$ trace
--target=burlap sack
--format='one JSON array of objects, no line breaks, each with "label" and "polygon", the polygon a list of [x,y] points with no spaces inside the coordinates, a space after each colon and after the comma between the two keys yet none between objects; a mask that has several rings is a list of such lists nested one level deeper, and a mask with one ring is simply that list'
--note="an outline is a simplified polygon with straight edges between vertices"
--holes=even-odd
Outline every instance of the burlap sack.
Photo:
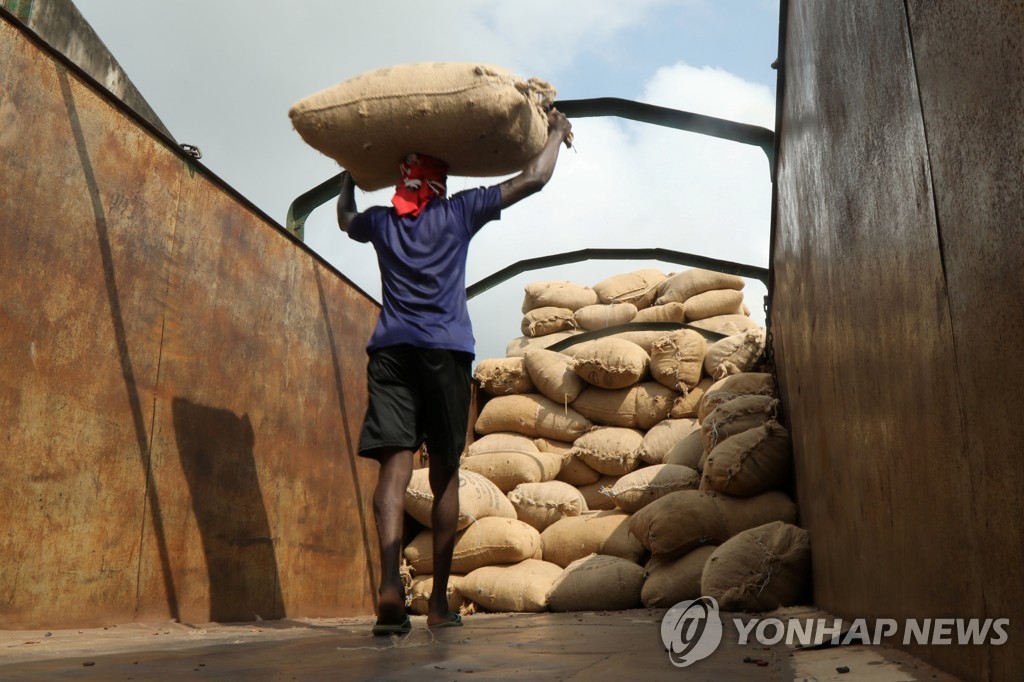
[{"label": "burlap sack", "polygon": [[667,494],[630,516],[629,533],[654,554],[669,557],[680,556],[703,544],[720,544],[737,533],[773,521],[796,522],[796,506],[783,492],[773,491],[746,498],[734,498],[710,491],[685,490]]},{"label": "burlap sack", "polygon": [[659,285],[657,297],[655,301],[655,305],[663,305],[674,301],[684,303],[692,297],[707,291],[722,289],[729,289],[742,290],[745,284],[743,279],[737,276],[701,269],[694,268],[680,272],[666,279]]},{"label": "burlap sack", "polygon": [[524,364],[532,383],[538,392],[558,404],[573,403],[588,384],[572,370],[573,359],[567,355],[545,349],[529,349],[524,356]]},{"label": "burlap sack", "polygon": [[521,331],[524,336],[533,337],[545,336],[564,331],[577,329],[573,311],[566,308],[542,307],[530,311],[524,314],[521,324]]},{"label": "burlap sack", "polygon": [[794,525],[776,521],[741,532],[718,547],[705,564],[701,580],[701,594],[716,598],[722,611],[762,612],[799,604],[808,593],[811,565],[811,558],[808,532]]},{"label": "burlap sack", "polygon": [[551,481],[556,477],[562,466],[562,457],[556,454],[541,452],[534,447],[533,452],[525,452],[513,450],[497,450],[472,454],[468,453],[461,459],[461,468],[480,474],[489,480],[505,493],[524,483],[535,483]]},{"label": "burlap sack", "polygon": [[677,419],[681,418],[696,417],[698,414],[698,408],[705,393],[713,383],[713,380],[709,377],[703,375],[697,385],[688,389],[684,395],[677,397],[673,404],[670,414],[670,418]]},{"label": "burlap sack", "polygon": [[679,558],[670,559],[654,556],[645,567],[645,579],[640,598],[646,608],[669,608],[682,601],[697,599],[704,595],[701,591],[701,579],[704,566],[717,547],[713,545],[706,545],[697,548]]},{"label": "burlap sack", "polygon": [[506,566],[486,566],[475,570],[464,577],[459,583],[459,591],[468,600],[490,611],[497,612],[541,612],[547,610],[548,604],[547,596],[553,583],[562,572],[563,568],[549,562],[533,559],[528,559],[517,564]]},{"label": "burlap sack", "polygon": [[634,513],[656,500],[672,492],[697,489],[702,476],[693,468],[672,464],[657,464],[645,467],[619,478],[615,485],[606,491],[618,508],[628,513]]},{"label": "burlap sack", "polygon": [[[459,470],[459,515],[457,525],[458,530],[466,528],[475,520],[487,517],[499,517],[516,519],[516,513],[510,501],[496,486],[484,477],[471,471]],[[428,527],[432,527],[431,516],[434,497],[430,489],[428,477],[428,469],[416,469],[413,473],[405,495],[405,511],[415,520]]]},{"label": "burlap sack", "polygon": [[614,276],[601,281],[593,287],[597,293],[600,301],[604,303],[632,303],[638,310],[648,307],[653,301],[660,283],[666,279],[665,273],[656,269],[643,269]]},{"label": "burlap sack", "polygon": [[595,483],[601,479],[602,474],[594,469],[570,452],[563,457],[563,463],[556,480],[564,482],[574,486],[583,486]]},{"label": "burlap sack", "polygon": [[640,382],[636,387],[636,414],[635,421],[638,429],[648,430],[669,417],[673,405],[680,396],[679,392],[664,386],[654,381]]},{"label": "burlap sack", "polygon": [[591,428],[593,424],[581,414],[538,394],[527,394],[494,397],[487,402],[481,410],[475,424],[475,429],[480,435],[501,432],[512,432],[534,437],[542,437],[565,441],[573,441]]},{"label": "burlap sack", "polygon": [[671,389],[678,391],[683,391],[697,385],[702,375],[704,359],[708,349],[707,342],[701,334],[693,330],[683,329],[665,335],[652,346],[650,370],[654,380]]},{"label": "burlap sack", "polygon": [[644,322],[667,322],[682,323],[685,319],[685,305],[676,301],[662,305],[655,305],[638,311],[632,321],[637,323]]},{"label": "burlap sack", "polygon": [[[407,607],[414,615],[427,615],[429,608],[429,599],[433,589],[433,575],[426,574],[414,576],[406,597]],[[458,588],[464,576],[452,574],[449,578],[447,586],[448,608],[451,612],[459,613],[465,610],[468,602],[462,595]]]},{"label": "burlap sack", "polygon": [[641,347],[649,356],[654,343],[655,343],[667,332],[663,331],[623,331],[612,335],[606,338],[612,338],[633,343]]},{"label": "burlap sack", "polygon": [[742,333],[721,339],[710,346],[704,360],[704,369],[707,374],[717,380],[733,374],[751,371],[761,358],[765,348],[766,339],[765,330],[761,328],[755,328]]},{"label": "burlap sack", "polygon": [[741,308],[743,300],[743,292],[730,289],[719,289],[701,293],[690,297],[684,304],[686,321],[695,321],[728,314],[736,314]]},{"label": "burlap sack", "polygon": [[599,302],[597,294],[593,289],[579,284],[567,281],[547,281],[530,283],[525,286],[525,294],[521,312],[526,313],[537,308],[548,307],[564,308],[574,311]]},{"label": "burlap sack", "polygon": [[687,434],[679,441],[665,454],[663,462],[685,466],[700,471],[703,465],[704,445],[702,434],[699,428]]},{"label": "burlap sack", "polygon": [[703,329],[727,336],[731,336],[737,334],[742,333],[750,329],[760,328],[760,325],[745,314],[726,314],[707,318],[690,323],[692,327]]},{"label": "burlap sack", "polygon": [[563,458],[567,456],[572,447],[573,443],[568,441],[564,441],[545,438],[535,438],[533,442],[540,451],[557,454]]},{"label": "burlap sack", "polygon": [[499,395],[528,393],[536,391],[523,358],[519,357],[510,358],[488,359],[480,360],[474,370],[474,378],[486,394],[494,396]]},{"label": "burlap sack", "polygon": [[643,440],[643,434],[636,429],[599,426],[575,439],[571,453],[596,470],[605,475],[620,476],[629,473],[635,469],[638,463],[638,450]]},{"label": "burlap sack", "polygon": [[630,561],[616,557],[595,554],[573,561],[552,584],[549,594],[549,608],[556,612],[618,610],[637,608],[641,605],[641,594],[644,577],[644,571],[642,567]]},{"label": "burlap sack", "polygon": [[629,514],[616,510],[611,511],[587,512],[575,517],[568,517],[554,523],[541,533],[542,548],[544,559],[564,567],[576,560],[591,554],[599,554],[616,556],[638,564],[644,553],[643,548],[637,538],[630,535]]},{"label": "burlap sack", "polygon": [[[457,533],[452,562],[452,572],[465,574],[482,566],[515,563],[533,557],[540,546],[540,534],[535,528],[517,519],[485,517]],[[403,555],[417,574],[433,573],[433,535],[430,529],[421,531],[405,548]]]},{"label": "burlap sack", "polygon": [[622,389],[612,390],[590,386],[582,391],[573,403],[573,407],[577,412],[596,424],[632,428],[637,426],[637,398],[639,391],[638,385]]},{"label": "burlap sack", "polygon": [[606,337],[582,344],[575,354],[573,368],[576,373],[590,384],[601,388],[612,389],[624,388],[641,381],[648,371],[650,359],[646,351],[634,343],[611,337]]},{"label": "burlap sack", "polygon": [[579,515],[588,509],[582,494],[572,485],[558,481],[520,484],[508,496],[516,511],[520,520],[541,531],[562,518]]},{"label": "burlap sack", "polygon": [[618,481],[619,477],[615,476],[606,476],[598,474],[599,478],[591,484],[581,484],[576,486],[587,504],[589,511],[603,511],[616,509],[614,501],[606,492]]},{"label": "burlap sack", "polygon": [[790,478],[791,450],[789,434],[783,426],[772,419],[761,425],[730,437],[711,450],[705,461],[701,483],[701,488],[739,496],[749,496],[780,487]]},{"label": "burlap sack", "polygon": [[575,324],[580,328],[591,331],[595,331],[625,324],[631,322],[637,313],[637,307],[631,303],[615,303],[607,304],[603,303],[584,307],[574,312]]},{"label": "burlap sack", "polygon": [[775,396],[774,381],[770,373],[762,373],[746,372],[748,373],[735,374],[716,381],[708,388],[703,397],[698,408],[697,418],[702,421],[716,408],[723,403],[743,395],[764,395]]},{"label": "burlap sack", "polygon": [[538,337],[531,337],[525,336],[513,338],[506,346],[506,357],[523,357],[527,351],[534,348],[547,348],[559,342],[581,333],[577,330],[559,332]]},{"label": "burlap sack", "polygon": [[701,424],[701,429],[705,452],[709,452],[726,439],[777,417],[779,401],[767,395],[742,395],[721,404],[708,415]]},{"label": "burlap sack", "polygon": [[665,462],[665,456],[685,437],[693,432],[698,426],[695,419],[689,418],[687,419],[666,419],[651,427],[644,436],[643,440],[637,452],[640,460],[649,464],[660,464]]},{"label": "burlap sack", "polygon": [[362,190],[370,191],[396,185],[400,179],[399,164],[410,153],[426,154],[447,162],[451,176],[499,176],[517,172],[537,155],[547,139],[548,124],[544,107],[554,100],[555,92],[550,85],[537,79],[525,80],[498,66],[469,63],[421,63],[394,66],[371,71],[313,94],[294,104],[288,112],[294,127],[305,142],[345,167]]}]

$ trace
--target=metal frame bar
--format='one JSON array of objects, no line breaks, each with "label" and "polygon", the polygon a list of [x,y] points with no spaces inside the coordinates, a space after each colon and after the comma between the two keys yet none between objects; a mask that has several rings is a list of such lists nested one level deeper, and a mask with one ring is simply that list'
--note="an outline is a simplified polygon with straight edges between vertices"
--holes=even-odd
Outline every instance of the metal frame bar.
[{"label": "metal frame bar", "polygon": [[613,248],[609,249],[593,248],[522,260],[510,265],[467,287],[467,299],[470,299],[517,275],[527,271],[588,260],[657,260],[706,269],[758,280],[768,285],[769,269],[660,248],[619,249]]}]

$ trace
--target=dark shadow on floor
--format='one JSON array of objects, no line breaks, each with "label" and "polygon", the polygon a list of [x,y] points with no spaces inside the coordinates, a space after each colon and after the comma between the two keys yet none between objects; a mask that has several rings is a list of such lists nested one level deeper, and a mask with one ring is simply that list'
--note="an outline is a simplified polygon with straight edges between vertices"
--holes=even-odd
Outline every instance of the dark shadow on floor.
[{"label": "dark shadow on floor", "polygon": [[209,407],[176,397],[172,402],[173,421],[179,457],[188,484],[194,512],[201,537],[210,586],[210,621],[221,622],[279,619],[285,615],[275,551],[254,457],[254,432],[248,415],[239,416],[228,410]]}]

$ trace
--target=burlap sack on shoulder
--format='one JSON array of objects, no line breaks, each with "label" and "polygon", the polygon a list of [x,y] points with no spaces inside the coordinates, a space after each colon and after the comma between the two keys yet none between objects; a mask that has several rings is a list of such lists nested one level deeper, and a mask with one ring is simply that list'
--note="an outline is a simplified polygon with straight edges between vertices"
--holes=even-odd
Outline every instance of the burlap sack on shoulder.
[{"label": "burlap sack on shoulder", "polygon": [[774,379],[770,373],[747,372],[731,375],[716,381],[707,389],[699,405],[697,415],[699,420],[703,421],[713,410],[723,403],[743,395],[760,395],[775,396]]},{"label": "burlap sack on shoulder", "polygon": [[588,385],[572,368],[573,359],[569,356],[558,352],[545,349],[529,349],[524,356],[524,364],[532,383],[541,394],[559,404],[572,403]]},{"label": "burlap sack on shoulder", "polygon": [[809,535],[807,531],[789,523],[773,522],[743,531],[722,544],[707,560],[702,573],[701,594],[715,598],[723,611],[762,612],[799,604],[808,593],[811,561]]},{"label": "burlap sack on shoulder", "polygon": [[585,500],[579,490],[570,484],[558,481],[547,481],[549,482],[521,484],[511,491],[508,496],[517,512],[519,519],[541,532],[553,523],[566,517],[577,516],[588,510]]},{"label": "burlap sack on shoulder", "polygon": [[713,545],[706,545],[697,548],[679,558],[671,559],[660,557],[653,557],[645,567],[645,579],[640,598],[646,608],[669,608],[682,601],[701,598],[701,579],[704,566],[717,547]]},{"label": "burlap sack on shoulder", "polygon": [[538,394],[525,394],[494,397],[489,400],[481,410],[475,423],[476,433],[485,434],[501,432],[512,432],[533,437],[542,437],[565,441],[573,441],[594,426],[589,420],[571,408],[566,407]]},{"label": "burlap sack on shoulder", "polygon": [[652,346],[650,370],[653,379],[663,385],[674,390],[683,391],[697,385],[702,375],[704,361],[708,348],[707,342],[698,331],[683,329],[665,335]]},{"label": "burlap sack on shoulder", "polygon": [[548,593],[553,583],[563,571],[562,567],[543,560],[528,559],[516,564],[505,566],[487,566],[479,568],[465,576],[458,584],[459,591],[465,598],[489,611],[498,612],[539,612],[546,611],[548,606]]},{"label": "burlap sack on shoulder", "polygon": [[573,368],[578,375],[590,384],[604,389],[618,389],[628,387],[639,382],[648,372],[650,359],[646,351],[637,344],[612,337],[606,337],[582,344],[575,354]]},{"label": "burlap sack on shoulder", "polygon": [[749,496],[780,487],[789,479],[791,458],[791,451],[789,435],[786,429],[776,421],[771,420],[761,425],[730,437],[711,450],[704,463],[701,488],[739,496]]},{"label": "burlap sack on shoulder", "polygon": [[524,288],[525,293],[522,308],[524,314],[537,308],[548,307],[564,308],[573,311],[599,302],[597,294],[593,289],[579,284],[567,281],[546,281],[529,283]]},{"label": "burlap sack on shoulder", "polygon": [[595,331],[630,323],[638,312],[635,305],[631,303],[602,303],[584,307],[575,311],[574,316],[577,327],[590,331]]},{"label": "burlap sack on shoulder", "polygon": [[641,594],[644,577],[644,571],[642,567],[630,561],[616,557],[595,554],[573,561],[552,584],[549,594],[549,608],[556,612],[618,610],[637,608],[641,605]]},{"label": "burlap sack on shoulder", "polygon": [[553,307],[548,306],[531,310],[524,314],[521,324],[521,331],[524,336],[531,337],[539,337],[576,329],[574,314],[570,309]]},{"label": "burlap sack on shoulder", "polygon": [[483,391],[489,395],[495,396],[500,395],[530,393],[536,390],[527,369],[524,359],[520,357],[508,358],[485,359],[478,362],[473,375]]},{"label": "burlap sack on shoulder", "polygon": [[643,439],[643,434],[636,429],[617,427],[598,426],[576,439],[571,453],[599,472],[606,475],[619,476],[629,473],[635,469],[638,463],[638,451]]},{"label": "burlap sack on shoulder", "polygon": [[678,557],[704,544],[719,544],[741,531],[774,521],[796,522],[796,505],[782,492],[772,491],[746,498],[735,498],[710,491],[685,490],[667,494],[644,507],[629,518],[629,533],[653,553],[665,557]]},{"label": "burlap sack on shoulder", "polygon": [[552,524],[541,533],[542,548],[544,559],[565,567],[573,561],[591,554],[601,554],[620,557],[635,563],[639,562],[643,555],[643,548],[637,538],[629,534],[629,514],[616,510],[611,511],[587,512],[575,517],[567,517]]},{"label": "burlap sack on shoulder", "polygon": [[666,419],[651,427],[644,435],[643,441],[638,449],[638,457],[644,462],[651,464],[660,464],[665,462],[665,457],[682,439],[695,430],[698,426],[695,419],[688,418],[684,419]]},{"label": "burlap sack on shoulder", "polygon": [[[473,472],[459,469],[459,513],[457,528],[462,530],[478,519],[492,516],[513,519],[517,518],[515,510],[505,495],[492,483],[484,477]],[[416,469],[413,473],[405,495],[405,510],[414,519],[428,528],[432,526],[431,515],[434,497],[429,484],[428,469]]]},{"label": "burlap sack on shoulder", "polygon": [[646,308],[653,302],[659,284],[666,279],[665,273],[656,269],[642,269],[606,278],[592,287],[597,293],[601,302],[606,303],[631,303],[639,310]]},{"label": "burlap sack on shoulder", "polygon": [[293,126],[305,142],[346,168],[361,189],[369,191],[396,185],[400,178],[398,164],[412,153],[426,154],[447,162],[451,176],[499,176],[517,172],[539,153],[547,138],[548,124],[544,108],[554,100],[556,90],[540,79],[524,79],[498,66],[474,63],[431,63],[397,65],[370,71],[303,98],[288,110]]},{"label": "burlap sack on shoulder", "polygon": [[657,464],[639,469],[618,479],[614,486],[606,491],[618,508],[628,513],[634,513],[656,500],[672,492],[697,489],[701,479],[700,473],[686,466],[670,464]]},{"label": "burlap sack on shoulder", "polygon": [[721,379],[729,375],[747,372],[753,369],[762,356],[765,349],[766,339],[766,331],[761,328],[754,328],[742,333],[721,339],[710,346],[704,359],[704,370],[710,376],[716,379]]},{"label": "burlap sack on shoulder", "polygon": [[659,285],[657,298],[654,304],[661,305],[673,302],[685,303],[689,298],[708,291],[722,289],[742,290],[745,284],[744,280],[738,276],[702,269],[695,268],[680,272],[666,279]]}]

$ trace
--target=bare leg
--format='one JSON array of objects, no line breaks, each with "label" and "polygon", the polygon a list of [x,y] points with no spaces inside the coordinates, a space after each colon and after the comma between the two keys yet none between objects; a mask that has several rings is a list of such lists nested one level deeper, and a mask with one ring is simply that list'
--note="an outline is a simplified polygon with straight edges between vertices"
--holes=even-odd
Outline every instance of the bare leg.
[{"label": "bare leg", "polygon": [[400,575],[400,566],[402,546],[405,492],[411,479],[413,452],[406,449],[386,449],[381,453],[379,477],[373,500],[374,515],[380,546],[381,570],[380,597],[378,605],[378,622],[384,624],[395,624],[403,622],[405,618],[404,588]]},{"label": "bare leg", "polygon": [[430,463],[429,478],[434,500],[432,512],[433,560],[433,586],[428,608],[428,625],[434,625],[449,620],[447,589],[451,568],[459,510],[459,486],[458,467],[446,466],[439,462],[435,461]]}]

